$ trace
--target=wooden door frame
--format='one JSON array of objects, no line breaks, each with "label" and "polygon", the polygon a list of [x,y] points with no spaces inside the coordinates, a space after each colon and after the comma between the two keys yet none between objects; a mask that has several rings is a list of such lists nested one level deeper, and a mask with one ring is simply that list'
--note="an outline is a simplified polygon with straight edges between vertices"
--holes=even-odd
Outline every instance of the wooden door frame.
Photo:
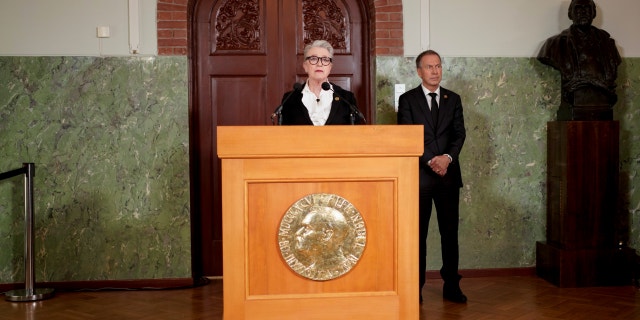
[{"label": "wooden door frame", "polygon": [[[199,197],[201,193],[200,166],[200,156],[202,152],[199,148],[200,144],[198,125],[198,75],[200,70],[197,64],[198,60],[198,22],[196,18],[199,6],[202,2],[217,1],[215,0],[188,0],[187,9],[188,74],[189,84],[188,88],[189,118],[189,161],[190,183],[190,217],[192,277],[196,279],[206,276],[221,276],[206,274],[205,263],[211,263],[210,261],[206,261],[209,248],[202,242],[208,240],[204,234],[201,226],[210,224],[212,218],[202,214],[201,201]],[[352,0],[358,3],[362,20],[362,36],[363,48],[362,61],[364,90],[365,101],[359,102],[358,104],[369,124],[375,124],[375,99],[374,95],[375,63],[374,50],[372,46],[372,32],[374,25],[369,2],[365,0]],[[209,155],[214,158],[218,155]]]}]

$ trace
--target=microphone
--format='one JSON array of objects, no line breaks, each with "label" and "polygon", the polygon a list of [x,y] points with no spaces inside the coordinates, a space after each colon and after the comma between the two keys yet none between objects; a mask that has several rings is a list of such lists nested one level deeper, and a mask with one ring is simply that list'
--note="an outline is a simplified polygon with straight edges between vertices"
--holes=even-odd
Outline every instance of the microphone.
[{"label": "microphone", "polygon": [[276,108],[274,112],[271,116],[272,124],[274,123],[274,119],[277,115],[278,119],[278,125],[282,125],[282,118],[281,114],[283,106],[290,97],[295,93],[302,90],[303,86],[301,83],[296,82],[293,86],[293,91],[288,94],[282,101],[280,105]]},{"label": "microphone", "polygon": [[366,120],[364,116],[358,109],[358,108],[349,101],[333,90],[328,82],[323,82],[322,85],[322,89],[326,91],[330,90],[340,98],[340,99],[348,104],[351,110],[351,124],[354,124],[355,122],[354,118],[354,114],[357,114],[360,119],[366,124]]}]

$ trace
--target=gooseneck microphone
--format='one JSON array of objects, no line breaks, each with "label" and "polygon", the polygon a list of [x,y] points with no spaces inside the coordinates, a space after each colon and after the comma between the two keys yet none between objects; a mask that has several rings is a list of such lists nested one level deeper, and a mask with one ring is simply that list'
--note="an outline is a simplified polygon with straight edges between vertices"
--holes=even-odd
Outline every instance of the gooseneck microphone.
[{"label": "gooseneck microphone", "polygon": [[349,105],[351,113],[351,125],[355,124],[355,115],[357,115],[361,120],[362,118],[363,123],[366,123],[366,120],[364,116],[358,109],[355,105],[354,105],[348,100],[343,97],[334,90],[332,89],[331,85],[327,82],[323,82],[322,85],[322,89],[326,91],[332,91],[336,96]]},{"label": "gooseneck microphone", "polygon": [[274,124],[274,118],[278,116],[278,125],[282,125],[282,114],[281,116],[283,106],[290,97],[295,93],[302,90],[303,86],[303,84],[296,82],[293,86],[293,91],[292,91],[284,98],[279,106],[275,109],[274,113],[272,113],[271,118],[272,124]]}]

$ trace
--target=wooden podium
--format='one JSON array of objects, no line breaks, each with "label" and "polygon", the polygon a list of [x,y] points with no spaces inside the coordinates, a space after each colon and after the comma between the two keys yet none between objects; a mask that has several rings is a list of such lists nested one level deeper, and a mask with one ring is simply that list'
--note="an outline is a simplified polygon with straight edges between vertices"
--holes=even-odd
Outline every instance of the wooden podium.
[{"label": "wooden podium", "polygon": [[[351,319],[385,319],[419,319],[418,277],[418,158],[423,152],[423,126],[368,125],[363,126],[222,126],[217,129],[218,155],[221,160],[222,180],[223,270],[224,319],[232,320],[249,319]],[[347,273],[337,278],[324,281],[312,280],[294,272],[283,259],[278,242],[278,232],[281,220],[291,205],[305,196],[316,193],[335,194],[347,200],[358,210],[364,221],[367,233],[366,246],[356,265]]]}]

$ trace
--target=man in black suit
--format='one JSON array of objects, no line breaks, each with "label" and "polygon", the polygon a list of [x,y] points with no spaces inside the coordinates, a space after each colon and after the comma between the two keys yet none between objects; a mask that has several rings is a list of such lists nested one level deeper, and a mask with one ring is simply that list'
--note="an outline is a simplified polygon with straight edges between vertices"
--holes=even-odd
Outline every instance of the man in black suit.
[{"label": "man in black suit", "polygon": [[[426,242],[433,201],[435,205],[441,239],[443,267],[439,270],[444,282],[443,297],[454,302],[465,303],[467,299],[459,287],[460,276],[458,272],[459,257],[458,236],[459,210],[459,198],[462,182],[459,156],[466,137],[461,99],[459,95],[440,86],[442,78],[441,56],[431,49],[421,53],[416,59],[417,74],[422,80],[421,85],[402,94],[399,98],[397,120],[398,124],[421,124],[424,128],[424,153],[419,160],[419,250],[420,292],[425,283],[426,261]],[[420,303],[423,295],[420,293]]]}]

